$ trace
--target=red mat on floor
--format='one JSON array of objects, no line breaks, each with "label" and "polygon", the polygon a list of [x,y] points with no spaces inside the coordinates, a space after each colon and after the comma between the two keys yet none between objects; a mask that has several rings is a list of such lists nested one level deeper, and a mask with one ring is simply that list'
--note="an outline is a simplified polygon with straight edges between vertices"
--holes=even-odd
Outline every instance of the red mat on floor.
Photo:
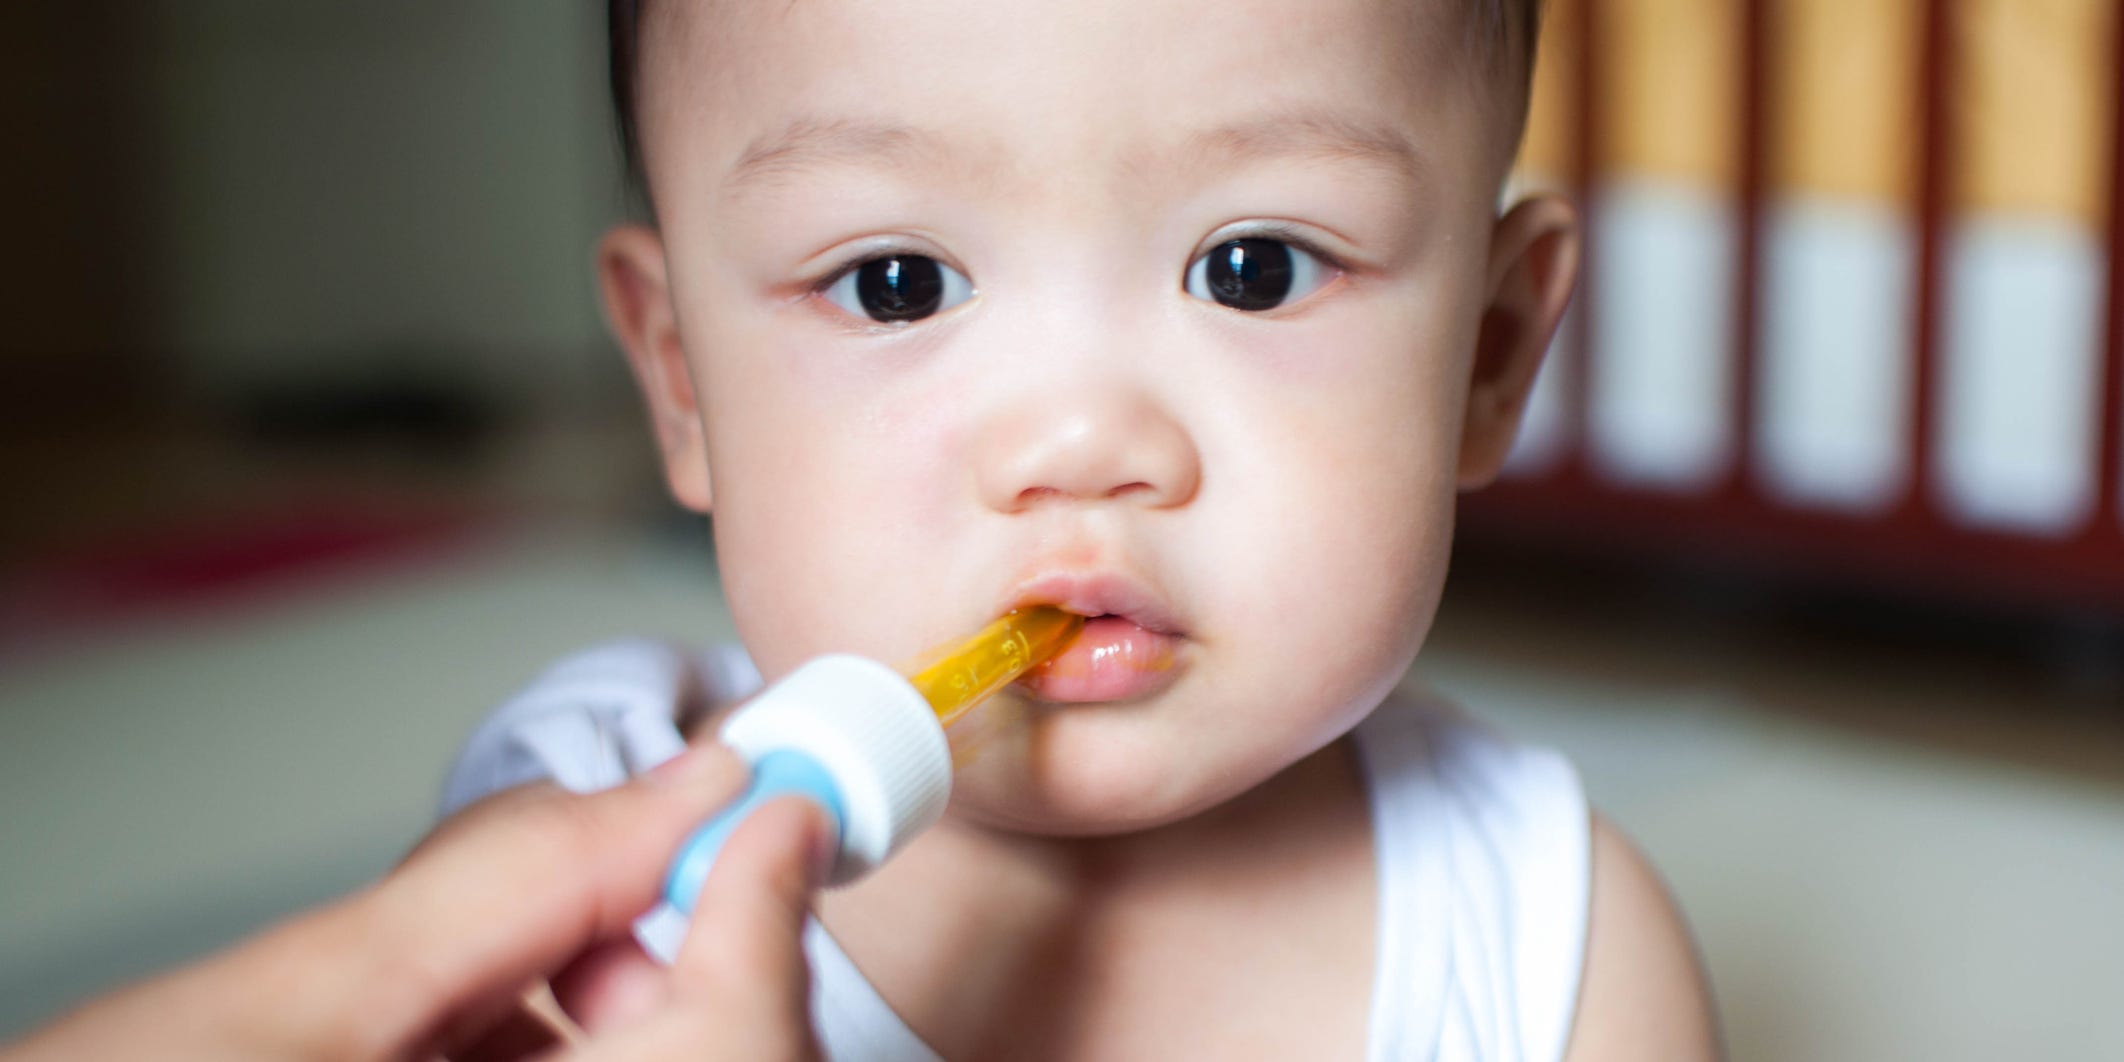
[{"label": "red mat on floor", "polygon": [[492,514],[361,502],[335,501],[276,506],[191,520],[172,526],[138,530],[31,561],[0,581],[0,644],[15,649],[59,635],[75,634],[150,617],[165,617],[234,606],[289,587],[365,574],[445,556],[497,523]]}]

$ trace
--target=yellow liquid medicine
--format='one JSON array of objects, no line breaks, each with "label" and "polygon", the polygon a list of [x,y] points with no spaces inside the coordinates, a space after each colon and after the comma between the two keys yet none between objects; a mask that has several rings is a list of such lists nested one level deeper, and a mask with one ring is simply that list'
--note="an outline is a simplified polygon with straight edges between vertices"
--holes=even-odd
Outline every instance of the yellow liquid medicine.
[{"label": "yellow liquid medicine", "polygon": [[962,643],[944,650],[942,655],[908,672],[911,685],[929,702],[941,725],[948,728],[971,708],[1065,648],[1084,625],[1084,617],[1045,606],[1011,611]]}]

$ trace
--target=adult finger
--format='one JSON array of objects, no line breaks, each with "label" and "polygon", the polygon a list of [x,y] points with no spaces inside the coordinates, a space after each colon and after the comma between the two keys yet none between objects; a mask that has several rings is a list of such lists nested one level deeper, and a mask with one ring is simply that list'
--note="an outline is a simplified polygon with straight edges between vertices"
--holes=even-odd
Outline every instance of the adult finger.
[{"label": "adult finger", "polygon": [[739,792],[748,771],[732,753],[713,745],[697,748],[627,786],[585,796],[548,791],[504,795],[469,809],[377,887],[326,915],[323,931],[340,941],[342,957],[315,988],[334,994],[338,1007],[361,1015],[370,1028],[399,1050],[432,1042],[455,1015],[486,1009],[564,965],[574,954],[624,934],[632,920],[655,902],[669,860],[687,833]]},{"label": "adult finger", "polygon": [[[731,839],[696,905],[697,915],[678,960],[681,972],[710,967],[704,982],[692,987],[684,1004],[698,1015],[704,998],[710,1010],[735,1014],[735,1021],[754,1024],[761,1014],[779,1015],[778,1023],[808,1035],[808,975],[801,948],[811,892],[833,855],[816,810],[802,801],[785,801],[758,825],[746,820],[743,841]],[[640,1022],[673,1001],[673,972],[651,958],[630,937],[585,954],[553,980],[555,994],[573,1019],[592,1035]]]},{"label": "adult finger", "polygon": [[816,809],[799,798],[768,802],[748,816],[726,841],[697,901],[694,919],[668,978],[666,1002],[654,1014],[596,1039],[580,1056],[585,1062],[641,1062],[652,1059],[798,1060],[818,1057],[808,1013],[808,971],[802,949],[802,936],[812,894],[827,862],[826,835]]},{"label": "adult finger", "polygon": [[801,944],[814,894],[831,862],[830,840],[818,808],[803,799],[785,798],[761,806],[729,837],[697,900],[693,921],[671,972],[671,1009],[696,1017],[722,1048],[744,1047],[725,1057],[799,1057],[811,1053],[812,1035],[809,1020],[809,969]]},{"label": "adult finger", "polygon": [[578,956],[550,980],[557,1003],[573,1022],[592,1035],[640,1020],[660,1008],[668,998],[668,975],[666,969],[647,954],[631,935],[595,946]]},{"label": "adult finger", "polygon": [[519,1062],[526,1059],[549,1056],[567,1043],[567,1039],[555,1026],[523,1000],[509,999],[502,1014],[457,1030],[445,1031],[436,1041],[431,1054],[457,1062]]}]

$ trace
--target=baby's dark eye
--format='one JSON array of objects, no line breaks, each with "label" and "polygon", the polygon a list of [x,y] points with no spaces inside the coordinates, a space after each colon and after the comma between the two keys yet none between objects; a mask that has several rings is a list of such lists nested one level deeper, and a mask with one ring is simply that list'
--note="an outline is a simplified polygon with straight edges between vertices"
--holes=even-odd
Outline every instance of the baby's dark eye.
[{"label": "baby's dark eye", "polygon": [[860,263],[835,278],[823,292],[827,300],[850,313],[885,323],[906,323],[921,320],[965,301],[974,294],[969,280],[962,274],[932,257],[914,254],[890,254]]},{"label": "baby's dark eye", "polygon": [[1189,295],[1242,311],[1257,312],[1269,310],[1311,293],[1331,278],[1330,269],[1314,255],[1283,240],[1261,237],[1233,239],[1210,250],[1191,264],[1184,284]]}]

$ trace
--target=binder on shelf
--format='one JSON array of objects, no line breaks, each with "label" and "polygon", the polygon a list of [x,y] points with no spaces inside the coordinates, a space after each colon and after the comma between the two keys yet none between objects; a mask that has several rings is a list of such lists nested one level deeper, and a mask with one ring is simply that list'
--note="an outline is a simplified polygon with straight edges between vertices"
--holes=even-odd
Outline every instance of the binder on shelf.
[{"label": "binder on shelf", "polygon": [[1954,123],[1950,161],[1951,215],[1946,227],[1944,307],[1939,365],[1936,484],[1946,517],[1962,526],[2063,537],[2085,527],[2097,496],[2107,262],[2103,242],[2110,196],[2114,93],[2116,0],[1951,0],[1953,39],[1949,90]]},{"label": "binder on shelf", "polygon": [[1905,497],[1911,482],[1918,259],[1922,0],[1781,0],[1771,7],[1765,60],[1768,104],[1756,368],[1755,471],[1765,493],[1784,505],[1868,514],[1890,510]]},{"label": "binder on shelf", "polygon": [[1721,482],[1734,457],[1734,324],[1738,237],[1742,0],[1602,0],[1597,9],[1598,66],[1596,96],[1604,142],[1592,202],[1597,236],[1590,263],[1599,302],[1591,322],[1591,359],[1587,367],[1589,457],[1594,468],[1617,484],[1683,492],[1706,491]]}]

